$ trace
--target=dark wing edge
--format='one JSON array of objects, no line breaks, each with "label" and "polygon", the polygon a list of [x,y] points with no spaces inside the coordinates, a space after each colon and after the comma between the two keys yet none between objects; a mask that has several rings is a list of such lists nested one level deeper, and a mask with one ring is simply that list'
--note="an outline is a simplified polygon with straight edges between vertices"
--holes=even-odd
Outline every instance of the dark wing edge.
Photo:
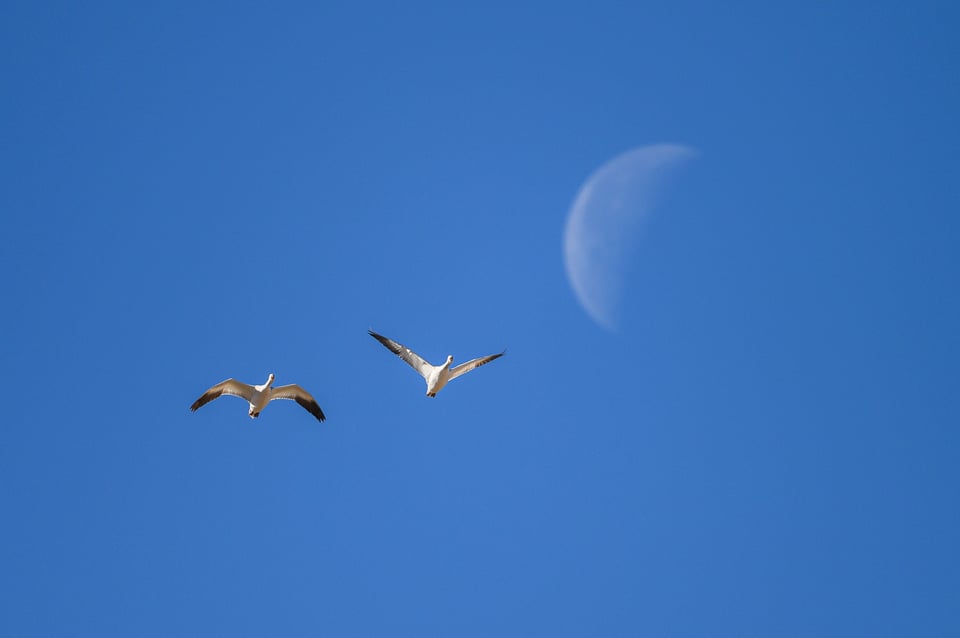
[{"label": "dark wing edge", "polygon": [[190,407],[190,411],[195,411],[210,402],[220,397],[223,393],[223,388],[211,389],[206,392],[193,403]]},{"label": "dark wing edge", "polygon": [[312,399],[308,400],[305,398],[299,396],[294,398],[296,402],[314,416],[321,424],[326,418],[318,403]]}]

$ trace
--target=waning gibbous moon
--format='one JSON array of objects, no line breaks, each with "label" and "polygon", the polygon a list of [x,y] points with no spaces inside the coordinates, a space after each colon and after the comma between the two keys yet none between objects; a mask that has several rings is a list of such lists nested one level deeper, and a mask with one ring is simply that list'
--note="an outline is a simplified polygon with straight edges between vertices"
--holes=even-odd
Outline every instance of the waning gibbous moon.
[{"label": "waning gibbous moon", "polygon": [[677,168],[698,154],[695,149],[677,144],[658,144],[634,148],[601,165],[582,185],[569,211],[564,236],[564,261],[570,285],[582,307],[595,322],[613,333],[618,329],[625,272],[629,256],[637,241],[644,221],[656,206],[657,198]]}]

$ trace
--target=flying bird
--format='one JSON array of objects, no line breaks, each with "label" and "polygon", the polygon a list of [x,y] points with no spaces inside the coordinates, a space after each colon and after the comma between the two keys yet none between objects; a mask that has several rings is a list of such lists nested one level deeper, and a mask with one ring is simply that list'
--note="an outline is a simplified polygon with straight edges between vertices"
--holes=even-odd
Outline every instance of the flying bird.
[{"label": "flying bird", "polygon": [[441,367],[432,365],[410,349],[399,343],[369,330],[369,334],[408,364],[425,379],[427,387],[426,395],[433,398],[448,382],[476,368],[503,356],[504,352],[474,359],[452,368],[453,356],[449,354],[446,361]]},{"label": "flying bird", "polygon": [[278,399],[294,400],[322,423],[325,419],[325,415],[316,401],[308,392],[298,385],[294,384],[272,387],[275,376],[271,372],[265,384],[252,386],[231,378],[215,385],[209,389],[191,405],[190,410],[194,411],[225,394],[241,397],[249,403],[249,409],[248,413],[251,418],[257,418],[270,401]]}]

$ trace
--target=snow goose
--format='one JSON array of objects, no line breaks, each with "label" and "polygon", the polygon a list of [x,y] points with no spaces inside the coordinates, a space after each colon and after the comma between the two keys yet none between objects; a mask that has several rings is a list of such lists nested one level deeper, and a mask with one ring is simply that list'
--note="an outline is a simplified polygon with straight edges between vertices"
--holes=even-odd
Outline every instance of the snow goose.
[{"label": "snow goose", "polygon": [[441,367],[432,365],[410,349],[399,343],[372,331],[368,330],[370,335],[412,367],[425,379],[427,387],[426,396],[433,397],[450,381],[476,368],[503,356],[504,352],[474,359],[452,368],[453,356],[449,354],[446,361]]},{"label": "snow goose", "polygon": [[254,418],[259,417],[260,413],[270,401],[278,399],[294,400],[321,422],[325,421],[325,416],[315,399],[303,388],[295,384],[273,387],[274,374],[270,373],[265,384],[252,386],[238,381],[232,378],[215,385],[209,389],[191,405],[190,410],[194,411],[225,394],[241,397],[249,403],[249,417]]}]

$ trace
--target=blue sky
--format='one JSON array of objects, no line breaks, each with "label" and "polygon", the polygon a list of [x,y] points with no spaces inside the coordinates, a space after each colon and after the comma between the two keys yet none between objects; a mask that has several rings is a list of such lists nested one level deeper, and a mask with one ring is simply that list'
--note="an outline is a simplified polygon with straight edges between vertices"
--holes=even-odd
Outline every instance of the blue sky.
[{"label": "blue sky", "polygon": [[[0,587],[3,636],[232,636],[948,636],[960,633],[958,338],[960,88],[955,79],[960,11],[947,2],[691,3],[296,4],[5,3],[0,11],[2,297],[2,352],[8,396],[0,445]],[[698,150],[649,220],[628,266],[620,332],[604,331],[580,307],[563,270],[562,235],[567,212],[584,180],[603,163],[632,147],[678,143]],[[310,389],[329,418],[320,425],[294,403],[273,404],[252,422],[242,401],[227,397],[191,414],[188,407],[207,387],[229,376],[259,384],[270,374]],[[507,351],[507,355],[426,399],[421,379],[366,334],[368,327],[410,345],[431,361]]]}]

